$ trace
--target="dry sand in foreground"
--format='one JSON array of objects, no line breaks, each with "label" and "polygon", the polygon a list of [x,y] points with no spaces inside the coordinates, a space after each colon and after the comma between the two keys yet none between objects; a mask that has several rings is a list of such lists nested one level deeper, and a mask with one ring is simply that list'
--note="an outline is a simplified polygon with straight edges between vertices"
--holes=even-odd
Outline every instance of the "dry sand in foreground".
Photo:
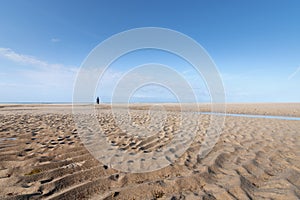
[{"label": "dry sand in foreground", "polygon": [[[260,119],[240,117],[226,117],[222,134],[211,152],[204,158],[200,159],[197,155],[200,147],[204,145],[204,137],[210,121],[209,115],[190,115],[198,119],[200,123],[196,131],[197,134],[188,150],[180,156],[176,162],[159,170],[142,173],[131,173],[118,171],[100,162],[92,156],[82,143],[79,136],[79,131],[74,122],[71,107],[67,105],[0,105],[0,199],[150,199],[296,199],[300,199],[300,121],[293,121],[274,119]],[[141,138],[125,134],[116,128],[111,114],[107,106],[97,106],[98,120],[106,135],[106,140],[112,148],[140,155],[153,153],[159,148],[168,145],[178,133],[177,128],[180,124],[176,112],[176,105],[168,105],[168,110],[173,110],[169,116],[167,122],[159,129],[157,137]],[[226,107],[230,112],[256,114],[279,114],[287,116],[300,116],[300,104],[231,104]],[[146,126],[151,122],[145,105],[135,105],[132,110],[133,122],[141,126]],[[190,118],[183,118],[182,124],[186,130],[194,130]],[[203,111],[208,111],[209,107],[202,104]],[[135,160],[136,166],[140,166],[141,160]],[[192,106],[187,104],[188,110],[192,110]],[[154,126],[148,130],[154,130],[158,127]],[[122,122],[121,110],[119,114]]]}]

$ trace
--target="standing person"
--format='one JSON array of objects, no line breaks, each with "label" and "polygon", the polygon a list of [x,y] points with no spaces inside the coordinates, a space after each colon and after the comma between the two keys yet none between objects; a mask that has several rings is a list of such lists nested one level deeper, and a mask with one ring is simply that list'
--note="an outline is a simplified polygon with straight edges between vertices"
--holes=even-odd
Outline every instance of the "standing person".
[{"label": "standing person", "polygon": [[97,97],[96,102],[98,104],[99,104],[99,100],[100,102],[99,97]]}]

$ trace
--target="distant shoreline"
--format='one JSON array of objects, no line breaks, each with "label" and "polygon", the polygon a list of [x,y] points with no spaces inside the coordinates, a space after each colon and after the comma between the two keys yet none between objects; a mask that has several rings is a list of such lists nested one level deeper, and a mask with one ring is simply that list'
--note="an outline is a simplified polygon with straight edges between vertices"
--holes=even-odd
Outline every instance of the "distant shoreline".
[{"label": "distant shoreline", "polygon": [[[0,102],[0,105],[31,105],[52,104],[56,105],[63,104],[63,105],[74,104],[74,102]],[[213,102],[130,102],[128,103],[133,105],[137,104],[210,104]],[[300,104],[300,102],[224,102],[225,105],[230,104],[234,105],[239,104]],[[78,104],[97,104],[94,102],[81,102],[79,103],[75,103]],[[111,104],[113,102],[101,102],[100,105],[102,104],[103,105]],[[129,104],[126,102],[116,102],[118,103],[113,103],[116,104]]]},{"label": "distant shoreline", "polygon": [[208,112],[217,113],[240,114],[255,115],[296,117],[300,117],[300,103],[226,103],[223,107],[223,105],[207,103],[142,103],[132,103],[128,104],[124,103],[117,103],[112,105],[109,103],[100,103],[99,105],[94,103],[76,103],[76,104],[64,102],[41,103],[35,102],[25,102],[23,103],[19,102],[15,103],[11,102],[6,104],[0,103],[0,113],[4,111],[7,112],[13,112],[19,110],[37,110],[52,111],[59,110],[65,112],[72,112],[73,107],[84,110],[89,107],[99,109],[103,109],[105,110],[113,108],[111,107],[125,109],[140,110],[149,110],[162,109],[155,106],[163,106],[163,109],[170,111],[176,111],[199,112],[203,113]]}]

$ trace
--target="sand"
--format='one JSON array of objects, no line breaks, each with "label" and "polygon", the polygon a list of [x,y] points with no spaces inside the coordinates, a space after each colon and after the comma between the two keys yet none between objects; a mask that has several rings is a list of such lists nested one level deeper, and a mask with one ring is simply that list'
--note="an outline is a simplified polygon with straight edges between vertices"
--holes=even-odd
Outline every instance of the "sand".
[{"label": "sand", "polygon": [[[161,109],[152,109],[152,114],[156,116],[156,120],[151,121],[148,110],[152,105],[141,104],[131,105],[132,124],[125,123],[126,119],[123,114],[124,109],[121,104],[114,114],[118,117],[120,126],[128,128],[130,133],[133,124],[137,127],[146,127],[149,132],[158,132],[154,137],[147,138],[147,134],[138,138],[139,128],[135,134],[128,134],[119,129],[112,117],[109,104],[97,106],[95,117],[98,121],[105,136],[105,140],[111,148],[105,152],[104,158],[115,152],[123,152],[138,156],[131,162],[117,162],[111,165],[98,160],[93,156],[102,154],[88,151],[96,148],[95,140],[80,132],[85,128],[92,127],[77,127],[72,114],[72,107],[68,105],[0,105],[0,199],[173,199],[300,199],[300,121],[272,119],[262,119],[239,117],[226,117],[221,135],[212,150],[203,158],[199,156],[199,150],[205,146],[205,136],[208,130],[211,119],[209,115],[201,115],[189,114],[179,119],[179,108],[174,104],[162,104],[169,112],[167,117],[157,111]],[[300,103],[291,104],[230,104],[225,107],[229,113],[240,113],[289,116],[300,117]],[[181,132],[179,127],[183,127],[189,135],[184,134],[179,137],[185,139],[188,145],[184,146],[177,145],[174,149],[178,156],[174,162],[155,171],[150,168],[158,168],[165,163],[166,159],[158,160],[151,165],[143,164],[143,158],[149,155],[156,156],[155,152],[171,144]],[[148,172],[136,173],[126,172],[112,168],[117,166],[130,170],[130,165],[133,169],[148,170]],[[198,111],[192,104],[186,104],[183,110],[190,111]],[[200,111],[210,111],[210,106],[201,103]],[[195,125],[192,119],[196,119],[199,124]],[[187,138],[195,136],[190,142]],[[85,147],[83,141],[88,142]]]}]

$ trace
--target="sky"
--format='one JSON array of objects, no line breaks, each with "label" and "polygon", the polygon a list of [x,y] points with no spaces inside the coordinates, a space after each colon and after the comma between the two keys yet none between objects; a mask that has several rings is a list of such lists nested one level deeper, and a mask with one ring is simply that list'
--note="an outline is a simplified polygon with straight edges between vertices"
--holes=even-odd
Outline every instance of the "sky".
[{"label": "sky", "polygon": [[[300,11],[300,2],[291,0],[284,1],[280,0],[230,0],[226,1],[218,0],[174,1],[118,0],[87,1],[30,0],[26,1],[14,0],[1,0],[0,5],[0,102],[72,102],[74,86],[80,68],[91,51],[102,42],[115,34],[134,28],[151,27],[160,27],[174,30],[182,33],[192,38],[204,48],[215,64],[223,81],[227,102],[300,102]],[[171,53],[152,49],[147,49],[130,53],[114,61],[99,81],[95,95],[100,97],[102,101],[109,102],[114,94],[116,84],[127,72],[144,63],[159,63],[167,65],[178,73],[191,85],[199,102],[209,102],[211,95],[206,86],[204,78],[196,72],[190,64],[181,58]],[[168,88],[158,84],[143,85],[132,93],[130,101],[135,102],[177,102],[176,95]],[[158,72],[154,70],[147,75],[155,77]],[[173,87],[181,87],[173,77]],[[145,74],[137,73],[135,78],[143,78]]]}]

